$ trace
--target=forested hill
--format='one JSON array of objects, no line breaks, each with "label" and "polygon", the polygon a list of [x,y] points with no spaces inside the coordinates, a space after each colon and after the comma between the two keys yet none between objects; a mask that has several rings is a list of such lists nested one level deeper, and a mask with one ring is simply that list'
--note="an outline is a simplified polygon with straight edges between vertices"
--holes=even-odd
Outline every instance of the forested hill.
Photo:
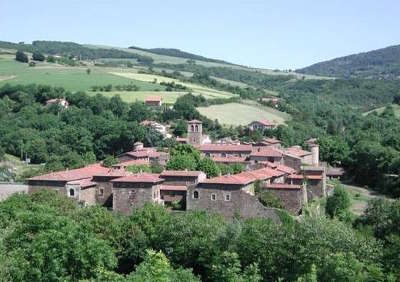
[{"label": "forested hill", "polygon": [[393,79],[400,79],[400,45],[396,45],[376,50],[352,55],[351,55],[330,60],[314,64],[308,67],[301,69],[295,71],[297,72],[307,74],[327,76],[342,77],[376,78]]},{"label": "forested hill", "polygon": [[134,49],[149,52],[155,54],[169,56],[183,58],[202,61],[209,62],[221,63],[233,65],[234,64],[221,60],[209,58],[180,50],[181,49],[169,48],[149,48],[149,49],[137,47],[138,46],[132,46],[128,48],[130,49]]}]

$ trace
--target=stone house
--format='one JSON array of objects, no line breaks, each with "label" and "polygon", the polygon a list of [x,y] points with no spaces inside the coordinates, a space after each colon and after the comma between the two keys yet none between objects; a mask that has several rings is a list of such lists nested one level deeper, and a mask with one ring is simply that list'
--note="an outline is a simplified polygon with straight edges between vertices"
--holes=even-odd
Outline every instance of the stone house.
[{"label": "stone house", "polygon": [[283,158],[283,154],[281,150],[271,147],[268,146],[264,147],[258,147],[254,149],[251,153],[249,157],[250,161],[256,162],[265,162],[278,163],[282,163]]},{"label": "stone house", "polygon": [[268,191],[278,198],[281,202],[285,208],[287,210],[296,215],[300,214],[302,210],[303,205],[307,203],[307,193],[306,189],[304,185],[298,185],[283,183],[273,183],[264,185],[262,190]]},{"label": "stone house", "polygon": [[147,202],[158,203],[162,203],[160,196],[160,188],[161,184],[164,180],[160,178],[158,174],[142,173],[134,174],[111,180],[113,197],[113,210],[126,215],[130,214],[134,208],[140,208]]},{"label": "stone house", "polygon": [[273,220],[279,221],[278,215],[275,209],[264,207],[254,195],[254,189],[253,185],[254,179],[243,175],[229,175],[212,178],[201,182],[196,186],[188,187],[186,210],[205,210],[211,212],[218,213],[228,218],[232,218],[239,215],[241,218],[260,217],[265,217],[270,218]]},{"label": "stone house", "polygon": [[165,164],[167,161],[169,156],[168,153],[160,152],[159,152],[154,148],[144,147],[142,142],[136,142],[132,151],[126,152],[118,156],[119,162],[122,163],[129,161],[136,160],[144,160],[149,162],[149,163],[153,161],[157,161],[161,164]]},{"label": "stone house", "polygon": [[162,97],[158,96],[150,96],[152,97],[147,97],[145,100],[145,104],[149,106],[156,107],[161,107],[162,105]]},{"label": "stone house", "polygon": [[252,147],[251,145],[247,145],[239,144],[238,145],[232,144],[204,144],[199,148],[201,153],[205,156],[210,157],[246,157],[250,155],[252,151]]},{"label": "stone house", "polygon": [[263,131],[267,129],[272,129],[276,127],[276,124],[270,121],[266,120],[261,120],[257,121],[252,121],[248,126],[249,130],[254,131],[254,130],[258,130]]}]

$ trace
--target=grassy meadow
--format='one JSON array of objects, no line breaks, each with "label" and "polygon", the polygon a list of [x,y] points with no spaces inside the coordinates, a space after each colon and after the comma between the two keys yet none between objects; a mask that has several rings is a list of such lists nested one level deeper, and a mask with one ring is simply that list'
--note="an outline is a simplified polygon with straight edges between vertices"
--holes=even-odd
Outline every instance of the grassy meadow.
[{"label": "grassy meadow", "polygon": [[229,104],[215,105],[207,107],[199,107],[198,109],[201,114],[204,115],[213,120],[216,119],[222,124],[229,125],[246,125],[255,120],[267,119],[274,122],[278,124],[283,124],[290,119],[290,115],[287,114],[268,107],[260,106],[250,103],[227,103]]},{"label": "grassy meadow", "polygon": [[[377,108],[373,110],[366,112],[363,114],[365,116],[371,113],[375,112],[379,114],[380,114],[385,110],[386,106],[378,108]],[[395,115],[396,115],[396,117],[400,118],[400,105],[394,104],[390,105],[393,107]]]}]

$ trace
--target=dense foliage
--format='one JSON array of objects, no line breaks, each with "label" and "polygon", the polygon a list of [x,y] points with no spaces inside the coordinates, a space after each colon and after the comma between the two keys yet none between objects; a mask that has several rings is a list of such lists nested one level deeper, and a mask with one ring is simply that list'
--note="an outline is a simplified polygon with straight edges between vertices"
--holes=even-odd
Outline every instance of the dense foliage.
[{"label": "dense foliage", "polygon": [[101,207],[81,208],[71,200],[48,191],[32,195],[15,195],[0,204],[0,281],[69,281],[73,280],[104,281],[198,281],[200,277],[204,281],[294,281],[313,276],[320,281],[383,281],[390,278],[395,281],[398,270],[399,259],[393,250],[384,246],[398,246],[398,201],[390,205],[384,203],[384,211],[373,204],[359,225],[360,231],[370,226],[375,233],[362,232],[336,220],[309,217],[305,217],[299,221],[287,220],[275,223],[267,219],[259,219],[227,221],[219,216],[201,212],[169,213],[163,207],[148,205],[135,211],[129,217],[115,214]]},{"label": "dense foliage", "polygon": [[352,77],[375,78],[398,79],[400,75],[400,45],[396,45],[368,52],[346,56],[323,62],[318,63],[296,71],[300,73],[319,75],[341,77]]},{"label": "dense foliage", "polygon": [[46,54],[51,55],[61,55],[67,57],[73,57],[81,59],[90,60],[102,58],[115,58],[136,59],[140,63],[145,64],[149,64],[153,62],[153,59],[150,57],[128,52],[115,49],[94,48],[90,48],[76,43],[70,42],[48,41],[34,41],[30,44],[19,43],[19,44],[8,42],[0,41],[0,48],[12,49],[16,49],[21,51],[30,52],[37,52]]},{"label": "dense foliage", "polygon": [[[46,163],[46,169],[51,170],[58,170],[64,167],[74,168],[97,160],[101,160],[110,155],[115,156],[133,148],[133,143],[140,140],[147,146],[156,146],[162,144],[162,136],[150,128],[141,126],[138,122],[147,117],[153,115],[152,111],[139,102],[130,105],[122,101],[118,96],[108,99],[99,95],[91,97],[83,93],[76,93],[72,94],[61,89],[42,86],[10,86],[6,85],[0,89],[0,145],[7,153],[17,156],[27,156],[34,163]],[[69,102],[70,106],[66,109],[57,104],[45,106],[48,99],[65,97]]]}]

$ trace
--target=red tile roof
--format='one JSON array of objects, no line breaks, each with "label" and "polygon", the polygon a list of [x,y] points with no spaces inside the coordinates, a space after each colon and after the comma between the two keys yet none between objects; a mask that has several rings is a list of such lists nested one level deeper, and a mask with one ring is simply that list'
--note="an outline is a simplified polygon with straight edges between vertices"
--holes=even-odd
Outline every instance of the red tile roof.
[{"label": "red tile roof", "polygon": [[148,160],[144,159],[133,159],[135,160],[130,160],[126,161],[113,165],[113,167],[120,167],[122,168],[133,165],[150,165],[150,162]]},{"label": "red tile roof", "polygon": [[86,178],[90,178],[97,174],[106,172],[110,169],[105,167],[104,167],[99,164],[92,164],[94,165],[89,165],[85,167],[76,169],[56,172],[46,174],[30,178],[29,180],[33,180],[56,181],[64,181],[68,182],[69,181],[82,179]]},{"label": "red tile roof", "polygon": [[231,156],[225,157],[215,156],[211,156],[212,160],[217,163],[242,163],[246,162],[246,157],[241,157]]},{"label": "red tile roof", "polygon": [[132,151],[124,153],[123,155],[128,155],[137,158],[147,158],[145,157],[152,158],[157,158],[161,155],[160,152],[157,152],[156,149],[152,148],[146,148],[136,151]]},{"label": "red tile roof", "polygon": [[209,179],[203,181],[202,183],[215,184],[219,184],[238,185],[245,185],[249,184],[254,181],[254,178],[246,175],[240,174],[236,174],[238,175],[227,175],[216,177]]},{"label": "red tile roof", "polygon": [[161,177],[168,176],[173,176],[190,177],[197,177],[204,173],[205,172],[199,171],[188,171],[182,170],[184,171],[174,170],[164,170],[160,175]]},{"label": "red tile roof", "polygon": [[82,188],[87,188],[92,187],[97,185],[97,183],[92,181],[91,182],[92,178],[86,178],[84,179],[71,181],[67,182],[67,184],[74,185],[78,185]]},{"label": "red tile roof", "polygon": [[267,189],[301,189],[301,186],[299,185],[295,185],[283,183],[270,183],[272,184],[268,184],[264,187]]},{"label": "red tile roof", "polygon": [[240,185],[246,185],[257,180],[264,180],[269,179],[275,177],[279,177],[285,175],[282,172],[268,168],[257,169],[259,170],[248,171],[242,172],[238,174],[221,176],[205,180],[203,183],[219,184]]},{"label": "red tile roof", "polygon": [[181,185],[160,185],[160,190],[163,191],[187,191],[187,186]]},{"label": "red tile roof", "polygon": [[321,175],[304,175],[306,176],[299,174],[293,174],[288,176],[289,179],[302,179],[306,178],[304,179],[317,180],[322,180],[323,178],[323,176]]},{"label": "red tile roof", "polygon": [[159,174],[145,173],[137,173],[139,174],[134,174],[115,179],[111,180],[111,182],[122,182],[141,183],[159,183],[165,181],[159,177]]},{"label": "red tile roof", "polygon": [[287,148],[285,152],[298,157],[304,157],[304,156],[312,154],[311,152],[300,149],[296,147],[289,147],[291,148]]},{"label": "red tile roof", "polygon": [[122,177],[131,174],[123,169],[108,169],[108,171],[99,173],[94,175],[94,176],[105,177]]},{"label": "red tile roof", "polygon": [[250,145],[245,145],[239,144],[241,145],[227,144],[205,144],[200,147],[201,152],[202,151],[207,151],[226,152],[251,152],[252,150],[252,146]]},{"label": "red tile roof", "polygon": [[250,155],[250,156],[259,157],[282,157],[283,152],[279,150],[271,147],[260,147],[255,150],[254,149]]},{"label": "red tile roof", "polygon": [[264,120],[266,119],[257,121],[255,121],[265,126],[272,126],[276,125],[272,122],[268,120]]},{"label": "red tile roof", "polygon": [[277,144],[281,143],[281,141],[277,139],[273,138],[264,138],[263,141],[271,144]]},{"label": "red tile roof", "polygon": [[145,102],[158,102],[162,101],[162,97],[158,96],[150,96],[149,98],[148,96],[145,100]]}]

